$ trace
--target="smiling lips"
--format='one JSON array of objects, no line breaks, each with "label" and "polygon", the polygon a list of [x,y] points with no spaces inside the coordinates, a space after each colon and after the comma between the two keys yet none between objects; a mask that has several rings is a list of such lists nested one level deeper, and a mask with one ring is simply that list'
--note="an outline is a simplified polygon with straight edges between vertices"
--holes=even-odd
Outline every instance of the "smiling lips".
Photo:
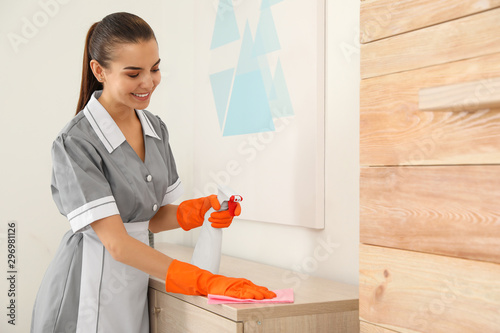
[{"label": "smiling lips", "polygon": [[141,94],[132,93],[133,96],[142,101],[147,100],[149,97],[151,93],[147,93]]}]

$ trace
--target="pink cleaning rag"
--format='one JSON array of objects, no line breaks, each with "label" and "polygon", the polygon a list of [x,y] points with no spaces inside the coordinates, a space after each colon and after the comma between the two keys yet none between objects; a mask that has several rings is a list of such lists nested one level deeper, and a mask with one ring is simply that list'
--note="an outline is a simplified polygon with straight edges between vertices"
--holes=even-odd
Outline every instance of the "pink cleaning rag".
[{"label": "pink cleaning rag", "polygon": [[255,300],[257,299],[240,299],[227,296],[216,295],[208,294],[208,304],[233,304],[240,303],[238,304],[245,303],[267,303],[271,304],[276,303],[293,303],[294,299],[293,288],[287,288],[289,289],[273,290],[277,295],[275,298],[271,299]]}]

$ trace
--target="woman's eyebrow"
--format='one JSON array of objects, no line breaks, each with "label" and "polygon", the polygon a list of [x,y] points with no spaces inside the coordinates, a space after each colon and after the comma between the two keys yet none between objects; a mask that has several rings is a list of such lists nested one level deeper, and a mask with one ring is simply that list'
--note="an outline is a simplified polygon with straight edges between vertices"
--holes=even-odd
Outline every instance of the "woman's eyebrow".
[{"label": "woman's eyebrow", "polygon": [[[123,70],[143,70],[143,68],[139,67],[132,66],[128,66],[128,67],[123,68]],[[151,67],[154,67],[160,63],[161,59],[157,59],[159,60]]]}]

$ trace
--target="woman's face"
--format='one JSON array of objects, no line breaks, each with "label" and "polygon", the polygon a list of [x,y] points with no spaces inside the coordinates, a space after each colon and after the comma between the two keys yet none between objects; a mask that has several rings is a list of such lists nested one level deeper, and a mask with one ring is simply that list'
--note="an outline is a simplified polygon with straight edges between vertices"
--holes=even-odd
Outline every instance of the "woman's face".
[{"label": "woman's face", "polygon": [[149,104],[152,93],[161,81],[161,74],[159,68],[160,61],[158,47],[156,40],[152,39],[138,43],[118,44],[114,51],[114,59],[106,69],[102,69],[103,82],[104,86],[102,97],[107,104],[117,109],[128,108],[141,110],[146,108]]}]

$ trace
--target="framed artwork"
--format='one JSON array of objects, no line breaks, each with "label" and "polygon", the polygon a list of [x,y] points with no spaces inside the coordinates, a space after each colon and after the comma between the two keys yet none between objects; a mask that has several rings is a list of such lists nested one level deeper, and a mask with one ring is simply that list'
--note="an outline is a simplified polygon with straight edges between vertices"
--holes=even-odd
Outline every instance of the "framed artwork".
[{"label": "framed artwork", "polygon": [[321,229],[324,225],[324,182],[325,52],[325,1],[306,0],[216,0],[197,2],[195,22],[194,91],[195,100],[194,123],[194,179],[195,195],[205,195],[217,192],[217,186],[228,186],[243,196],[243,219]]}]

